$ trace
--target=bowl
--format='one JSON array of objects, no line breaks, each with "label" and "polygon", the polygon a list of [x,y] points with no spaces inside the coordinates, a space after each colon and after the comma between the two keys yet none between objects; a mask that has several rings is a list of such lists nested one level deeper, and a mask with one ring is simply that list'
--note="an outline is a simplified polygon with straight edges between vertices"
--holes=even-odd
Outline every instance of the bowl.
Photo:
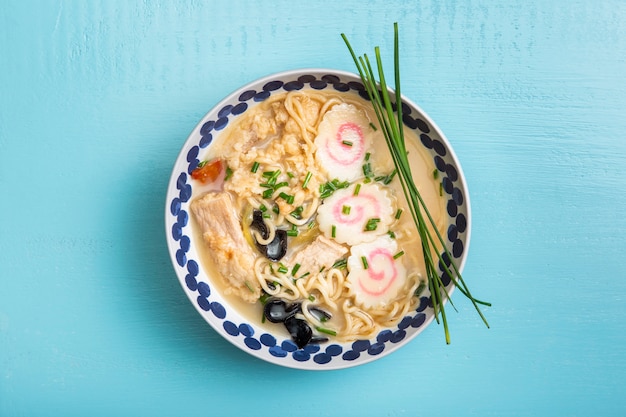
[{"label": "bowl", "polygon": [[[184,143],[174,164],[167,191],[165,210],[165,225],[168,248],[176,275],[188,299],[203,318],[216,332],[238,348],[258,358],[280,366],[310,370],[332,370],[362,365],[386,356],[406,345],[425,329],[435,319],[428,288],[420,295],[416,308],[407,313],[394,327],[383,329],[372,338],[343,342],[310,343],[299,348],[289,336],[248,319],[238,309],[214,284],[220,279],[203,266],[200,246],[192,224],[190,203],[200,191],[189,175],[199,164],[203,154],[207,152],[227,127],[255,106],[276,94],[294,90],[307,89],[365,96],[359,75],[333,69],[297,69],[273,74],[254,81],[240,88],[222,100],[202,118]],[[420,107],[403,96],[403,117],[405,128],[414,131],[418,140],[417,146],[424,149],[436,168],[433,176],[438,178],[446,219],[444,239],[461,272],[467,256],[470,236],[470,209],[468,192],[462,169],[450,144],[443,133]],[[440,273],[449,293],[454,290],[454,284],[444,272],[440,261]],[[419,344],[411,347],[419,349]]]}]

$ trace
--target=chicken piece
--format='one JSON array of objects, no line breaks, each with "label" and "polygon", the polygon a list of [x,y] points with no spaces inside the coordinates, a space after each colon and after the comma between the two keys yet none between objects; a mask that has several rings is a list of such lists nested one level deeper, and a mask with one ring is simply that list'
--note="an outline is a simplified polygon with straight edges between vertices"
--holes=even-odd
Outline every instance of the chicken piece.
[{"label": "chicken piece", "polygon": [[292,265],[300,264],[299,274],[304,274],[308,272],[312,274],[318,273],[322,268],[329,269],[338,260],[344,257],[348,250],[346,247],[320,234],[316,239],[307,246],[299,251],[297,253],[290,262]]},{"label": "chicken piece", "polygon": [[230,195],[224,192],[209,193],[191,202],[191,211],[201,229],[204,240],[208,248],[208,253],[226,284],[226,293],[236,295],[248,302],[253,303],[257,301],[260,295],[260,285],[254,275],[255,254],[245,238]]}]

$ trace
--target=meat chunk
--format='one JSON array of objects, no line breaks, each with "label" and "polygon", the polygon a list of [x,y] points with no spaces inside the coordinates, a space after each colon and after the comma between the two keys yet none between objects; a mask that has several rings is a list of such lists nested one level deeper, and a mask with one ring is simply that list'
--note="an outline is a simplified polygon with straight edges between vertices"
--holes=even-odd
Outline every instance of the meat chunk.
[{"label": "meat chunk", "polygon": [[260,295],[260,285],[254,275],[255,254],[245,239],[240,222],[229,194],[224,192],[211,192],[191,202],[191,211],[201,229],[204,240],[208,248],[208,253],[217,269],[225,281],[226,285],[226,293],[237,295],[247,302],[253,303],[257,301]]},{"label": "meat chunk", "polygon": [[348,251],[346,247],[320,234],[315,240],[296,254],[290,262],[293,265],[300,264],[299,273],[304,273],[309,272],[313,274],[319,272],[322,268],[329,269],[339,259],[343,258]]}]

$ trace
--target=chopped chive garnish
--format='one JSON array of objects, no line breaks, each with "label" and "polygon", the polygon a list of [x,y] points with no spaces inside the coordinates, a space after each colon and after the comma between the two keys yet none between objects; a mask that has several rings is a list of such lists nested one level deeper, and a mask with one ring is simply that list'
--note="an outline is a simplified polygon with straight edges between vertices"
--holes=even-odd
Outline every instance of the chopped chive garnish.
[{"label": "chopped chive garnish", "polygon": [[358,196],[359,193],[361,188],[361,184],[359,183],[357,184],[356,184],[353,196]]},{"label": "chopped chive garnish", "polygon": [[283,274],[288,272],[288,268],[284,265],[281,263],[277,271],[280,273],[284,273]]},{"label": "chopped chive garnish", "polygon": [[393,231],[389,231],[388,234],[391,237],[389,238],[395,239],[396,237],[395,233]]},{"label": "chopped chive garnish", "polygon": [[269,188],[271,189],[267,189],[262,193],[262,197],[265,199],[267,199],[271,198],[274,192],[273,188]]},{"label": "chopped chive garnish", "polygon": [[351,210],[351,207],[346,205],[345,204],[342,208],[342,213],[346,215],[349,215]]},{"label": "chopped chive garnish", "polygon": [[[374,74],[373,67],[367,55],[360,56],[356,55],[345,34],[341,35],[352,57],[381,129],[395,166],[398,171],[404,195],[409,204],[411,214],[420,238],[422,253],[426,268],[426,276],[436,321],[443,323],[446,344],[450,344],[450,338],[444,302],[450,298],[446,287],[442,283],[437,265],[443,265],[444,272],[452,277],[452,281],[458,290],[470,300],[485,325],[490,327],[480,309],[479,304],[487,306],[492,304],[474,298],[462,277],[461,273],[436,226],[435,222],[419,191],[411,174],[405,142],[404,132],[402,96],[400,85],[400,61],[398,23],[394,23],[394,68],[395,92],[389,87],[385,79],[382,59],[379,46],[374,48],[378,78]],[[440,183],[440,194],[443,195],[443,185]],[[444,255],[451,261],[444,263]]]},{"label": "chopped chive garnish", "polygon": [[364,231],[373,231],[377,229],[377,226],[380,221],[380,219],[378,218],[372,218],[368,220],[365,226]]},{"label": "chopped chive garnish", "polygon": [[298,206],[297,208],[293,210],[290,214],[295,218],[299,220],[300,219],[302,218],[303,206]]},{"label": "chopped chive garnish", "polygon": [[346,146],[351,147],[353,146],[353,142],[345,140],[344,141],[343,139],[342,144]]},{"label": "chopped chive garnish", "polygon": [[324,323],[328,321],[330,319],[328,318],[329,317],[323,316],[319,318],[320,322]]},{"label": "chopped chive garnish", "polygon": [[403,212],[403,210],[399,208],[399,210],[398,208],[395,215],[395,219],[400,219],[401,216]]},{"label": "chopped chive garnish", "polygon": [[291,172],[287,172],[288,177],[290,178],[294,178],[295,176],[296,175]]},{"label": "chopped chive garnish", "polygon": [[397,253],[393,256],[393,259],[397,259],[403,255],[404,255],[404,251],[401,251]]},{"label": "chopped chive garnish", "polygon": [[251,172],[256,173],[258,170],[260,166],[260,163],[256,161],[255,161],[252,166],[251,171]]},{"label": "chopped chive garnish", "polygon": [[280,213],[280,209],[279,209],[278,205],[274,205],[272,209],[272,210],[275,214],[279,214]]},{"label": "chopped chive garnish", "polygon": [[319,273],[321,273],[325,270],[326,266],[322,266],[320,269]]},{"label": "chopped chive garnish", "polygon": [[249,281],[245,280],[244,282],[249,291],[253,293],[255,292],[254,288],[252,286]]},{"label": "chopped chive garnish", "polygon": [[369,161],[371,154],[372,153],[368,152],[365,155],[365,161]]},{"label": "chopped chive garnish", "polygon": [[289,204],[293,204],[295,197],[292,195],[288,194],[284,192],[282,192],[278,195],[283,199]]},{"label": "chopped chive garnish", "polygon": [[285,181],[279,183],[274,186],[274,190],[276,190],[282,187],[290,186],[289,185],[289,183]]},{"label": "chopped chive garnish", "polygon": [[296,263],[292,269],[292,274],[294,277],[301,266],[299,263]]},{"label": "chopped chive garnish", "polygon": [[440,182],[439,187],[439,195],[442,196],[443,196],[443,184],[444,183]]},{"label": "chopped chive garnish", "polygon": [[264,218],[269,219],[273,216],[269,213],[263,213],[262,216]]},{"label": "chopped chive garnish", "polygon": [[337,335],[336,331],[318,326],[315,326],[316,330],[321,333],[327,334],[332,336],[336,336]]},{"label": "chopped chive garnish", "polygon": [[286,235],[290,237],[294,237],[298,236],[299,233],[297,229],[291,229],[286,231]]},{"label": "chopped chive garnish", "polygon": [[362,166],[362,170],[364,175],[366,178],[370,178],[373,176],[373,172],[371,166],[372,165],[368,162]]},{"label": "chopped chive garnish", "polygon": [[439,175],[439,173],[438,169],[434,169],[432,174],[434,179],[437,179]]},{"label": "chopped chive garnish", "polygon": [[309,295],[308,300],[309,298],[309,301],[313,302],[315,301],[315,297],[313,295]]},{"label": "chopped chive garnish", "polygon": [[335,262],[332,267],[333,268],[341,269],[346,267],[347,265],[347,259],[345,258],[341,259],[340,259]]},{"label": "chopped chive garnish", "polygon": [[208,160],[204,160],[199,163],[198,162],[197,168],[201,168],[205,166],[209,161]]},{"label": "chopped chive garnish", "polygon": [[267,211],[267,207],[263,204],[262,203],[259,207],[259,209],[261,212],[265,212]]},{"label": "chopped chive garnish", "polygon": [[302,188],[305,189],[307,188],[309,183],[312,176],[312,174],[309,170],[306,175],[302,185]]},{"label": "chopped chive garnish", "polygon": [[332,225],[331,230],[331,237],[334,238],[336,237],[336,226],[334,225]]},{"label": "chopped chive garnish", "polygon": [[226,181],[230,179],[233,173],[233,171],[230,167],[226,167],[226,175],[224,181]]},{"label": "chopped chive garnish", "polygon": [[368,263],[367,258],[365,256],[361,256],[361,259],[363,266],[364,269],[367,270],[369,266]]},{"label": "chopped chive garnish", "polygon": [[377,127],[373,124],[375,123],[370,122],[370,124],[369,124],[371,128],[375,131],[377,131]]},{"label": "chopped chive garnish", "polygon": [[263,305],[266,304],[266,303],[271,296],[268,294],[264,292],[263,292],[259,298],[259,300]]},{"label": "chopped chive garnish", "polygon": [[312,221],[309,223],[308,222],[307,228],[310,229],[311,229],[316,226],[314,225],[316,224],[314,220]]},{"label": "chopped chive garnish", "polygon": [[311,272],[307,272],[305,273],[299,277],[301,279],[306,277],[311,274],[309,273]]}]

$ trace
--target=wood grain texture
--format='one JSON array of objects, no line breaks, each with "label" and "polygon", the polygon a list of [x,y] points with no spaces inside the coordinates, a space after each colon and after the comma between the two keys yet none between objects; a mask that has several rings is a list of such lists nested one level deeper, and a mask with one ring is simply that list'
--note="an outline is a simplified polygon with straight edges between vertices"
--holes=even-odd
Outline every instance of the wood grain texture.
[{"label": "wood grain texture", "polygon": [[[10,1],[2,1],[0,18],[0,416],[113,415],[272,415],[287,409],[298,415],[391,416],[436,414],[442,416],[624,416],[626,362],[625,252],[626,162],[626,3],[619,1],[425,1],[319,2],[193,1]],[[452,345],[445,346],[441,327],[433,326],[395,354],[362,367],[329,373],[300,372],[269,365],[233,348],[202,321],[187,301],[170,266],[163,227],[165,191],[174,160],[187,135],[206,111],[238,86],[272,72],[301,67],[354,68],[338,34],[345,31],[357,51],[371,53],[376,44],[391,54],[393,21],[400,22],[404,93],[422,106],[449,137],[468,179],[473,213],[472,241],[465,276],[475,294],[494,303],[486,312],[492,328],[487,331],[465,301],[458,297],[458,313],[451,316]]]}]

